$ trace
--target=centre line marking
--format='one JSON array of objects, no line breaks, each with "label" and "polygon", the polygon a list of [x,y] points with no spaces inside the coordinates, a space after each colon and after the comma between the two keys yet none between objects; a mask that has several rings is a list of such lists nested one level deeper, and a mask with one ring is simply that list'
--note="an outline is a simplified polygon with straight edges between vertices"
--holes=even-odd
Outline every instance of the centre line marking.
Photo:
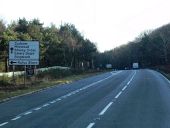
[{"label": "centre line marking", "polygon": [[44,104],[43,107],[49,106],[49,104]]},{"label": "centre line marking", "polygon": [[113,103],[114,102],[110,102],[99,114],[100,116],[104,114],[107,110]]},{"label": "centre line marking", "polygon": [[51,101],[50,103],[52,104],[56,102],[57,101]]},{"label": "centre line marking", "polygon": [[122,93],[122,91],[121,91],[115,96],[116,100]]},{"label": "centre line marking", "polygon": [[5,123],[2,123],[1,122],[0,127],[5,125],[9,123],[7,122],[3,122]]},{"label": "centre line marking", "polygon": [[123,91],[128,87],[126,86],[124,86],[122,90]]},{"label": "centre line marking", "polygon": [[41,109],[41,107],[39,107],[37,108],[33,109],[36,111]]},{"label": "centre line marking", "polygon": [[30,110],[29,112],[27,112],[23,115],[28,115],[32,113]]},{"label": "centre line marking", "polygon": [[22,117],[20,116],[18,116],[12,119],[10,119],[14,121],[20,118]]},{"label": "centre line marking", "polygon": [[[123,71],[118,71],[120,72],[112,73],[111,74],[111,75],[105,78],[98,81],[97,81],[85,86],[85,87],[78,89],[72,92],[60,97],[61,98],[57,98],[57,99],[43,105],[43,106],[32,109],[30,111],[26,112],[23,114],[21,115],[27,115],[31,114],[34,109],[36,111],[42,109],[42,107],[45,107],[51,105],[49,103],[53,104],[54,103],[57,101],[59,101],[65,98],[75,94],[81,91],[91,87],[110,78],[122,72]],[[113,102],[111,102],[108,104],[109,105],[104,108],[107,109],[102,111],[104,112],[100,112],[104,114],[105,112],[110,106]],[[10,119],[14,121],[20,118],[22,117],[20,116],[18,116],[12,119]],[[94,127],[92,126],[96,123],[90,123],[87,128],[89,128]],[[9,123],[10,122],[3,122],[5,123],[1,123],[0,126],[0,127],[5,125]]]},{"label": "centre line marking", "polygon": [[92,128],[95,124],[96,123],[91,123],[85,128]]}]

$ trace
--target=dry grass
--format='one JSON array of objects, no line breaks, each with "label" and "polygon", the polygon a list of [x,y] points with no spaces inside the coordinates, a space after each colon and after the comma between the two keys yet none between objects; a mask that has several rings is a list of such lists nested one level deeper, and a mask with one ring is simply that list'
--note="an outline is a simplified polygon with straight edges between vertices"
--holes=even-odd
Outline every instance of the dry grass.
[{"label": "dry grass", "polygon": [[[77,80],[91,76],[93,76],[101,73],[103,72],[95,72],[91,73],[85,73],[77,75],[73,75],[58,79],[54,79],[44,78],[41,81],[37,80],[37,82],[34,81],[35,79],[31,81],[32,80],[27,81],[27,86],[22,85],[24,84],[20,84],[19,86],[23,86],[25,87],[21,88],[16,88],[13,90],[0,90],[0,101],[2,101],[4,99],[20,95],[27,93],[36,91],[47,88],[48,87],[50,87],[63,84],[70,83]],[[19,82],[21,82],[20,80]]]}]

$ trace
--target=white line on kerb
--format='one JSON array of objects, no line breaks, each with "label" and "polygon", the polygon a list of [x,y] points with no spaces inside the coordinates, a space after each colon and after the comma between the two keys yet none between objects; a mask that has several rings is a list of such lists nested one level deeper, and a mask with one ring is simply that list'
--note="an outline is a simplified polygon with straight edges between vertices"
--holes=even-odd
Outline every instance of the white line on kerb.
[{"label": "white line on kerb", "polygon": [[22,117],[20,116],[18,116],[12,119],[10,119],[14,121],[20,118]]},{"label": "white line on kerb", "polygon": [[116,100],[122,93],[122,91],[121,91],[115,96]]},{"label": "white line on kerb", "polygon": [[30,111],[25,113],[23,114],[26,115],[33,113]]},{"label": "white line on kerb", "polygon": [[7,122],[3,122],[5,123],[2,123],[1,122],[0,127],[5,125],[9,123]]},{"label": "white line on kerb", "polygon": [[124,86],[122,90],[123,91],[128,87],[126,86]]},{"label": "white line on kerb", "polygon": [[113,103],[114,102],[110,102],[99,114],[100,116],[104,114],[107,110]]},{"label": "white line on kerb", "polygon": [[92,128],[95,124],[96,123],[91,123],[85,128]]}]

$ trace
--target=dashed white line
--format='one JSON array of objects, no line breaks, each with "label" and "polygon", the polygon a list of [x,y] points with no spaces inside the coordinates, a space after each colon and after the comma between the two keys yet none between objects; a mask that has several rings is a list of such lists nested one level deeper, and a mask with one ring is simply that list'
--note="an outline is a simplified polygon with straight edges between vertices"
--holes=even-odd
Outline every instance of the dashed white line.
[{"label": "dashed white line", "polygon": [[62,99],[58,98],[57,97],[56,101],[60,101]]},{"label": "dashed white line", "polygon": [[[116,73],[111,73],[112,75],[101,80],[95,82],[91,84],[87,85],[84,87],[74,91],[65,95],[60,97],[61,98],[57,98],[57,99],[50,102],[52,104],[56,102],[57,101],[59,101],[65,98],[75,94],[79,92],[95,85],[96,84],[108,79],[117,74],[123,71],[120,71]],[[103,110],[100,114],[100,115],[104,114],[111,105],[113,102],[110,102]],[[41,107],[37,107],[37,108],[31,110],[39,111],[37,110],[39,110],[43,107],[49,106],[51,104],[47,103],[45,104]],[[86,127],[88,128],[92,128],[95,124],[96,123],[91,123]],[[14,121],[21,118],[21,116],[18,116],[12,119],[10,120]],[[26,112],[22,115],[28,115],[32,113],[32,111],[27,111],[29,112]],[[10,122],[3,122],[5,123],[1,123],[0,126],[0,127],[5,125],[9,123]]]},{"label": "dashed white line", "polygon": [[1,122],[0,127],[5,125],[9,123],[7,122],[3,122],[5,123],[2,123]]},{"label": "dashed white line", "polygon": [[41,107],[46,107],[50,105],[51,104],[46,103],[48,104],[45,104]]},{"label": "dashed white line", "polygon": [[130,81],[126,84],[129,85],[131,81]]},{"label": "dashed white line", "polygon": [[91,123],[85,128],[92,128],[95,124],[96,123]]},{"label": "dashed white line", "polygon": [[114,102],[110,102],[99,114],[100,116],[104,114],[107,110],[113,103]]},{"label": "dashed white line", "polygon": [[52,104],[56,102],[55,100],[53,101],[49,102]]},{"label": "dashed white line", "polygon": [[21,118],[21,116],[18,116],[12,119],[10,120],[14,121]]},{"label": "dashed white line", "polygon": [[123,91],[128,87],[126,86],[124,86],[122,90]]},{"label": "dashed white line", "polygon": [[116,100],[122,93],[122,91],[121,91],[115,96]]},{"label": "dashed white line", "polygon": [[28,115],[32,113],[31,111],[24,113],[24,115]]},{"label": "dashed white line", "polygon": [[36,111],[41,109],[41,107],[39,107],[37,108],[33,109]]}]

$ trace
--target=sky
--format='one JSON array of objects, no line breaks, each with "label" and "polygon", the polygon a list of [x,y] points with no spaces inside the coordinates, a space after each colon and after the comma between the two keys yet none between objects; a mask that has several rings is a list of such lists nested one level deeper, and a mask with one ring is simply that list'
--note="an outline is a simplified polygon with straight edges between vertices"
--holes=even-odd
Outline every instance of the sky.
[{"label": "sky", "polygon": [[58,28],[61,24],[68,23],[74,24],[77,29],[81,32],[84,37],[89,39],[96,44],[99,51],[101,52],[112,49],[133,40],[137,37],[143,32],[148,30],[152,30],[170,22],[170,15],[169,17],[170,9],[170,0],[0,0],[0,19],[4,20],[7,25],[13,20],[17,20],[24,17],[28,20],[33,20],[31,19],[37,18],[44,23],[44,26],[50,26],[53,22]]}]

